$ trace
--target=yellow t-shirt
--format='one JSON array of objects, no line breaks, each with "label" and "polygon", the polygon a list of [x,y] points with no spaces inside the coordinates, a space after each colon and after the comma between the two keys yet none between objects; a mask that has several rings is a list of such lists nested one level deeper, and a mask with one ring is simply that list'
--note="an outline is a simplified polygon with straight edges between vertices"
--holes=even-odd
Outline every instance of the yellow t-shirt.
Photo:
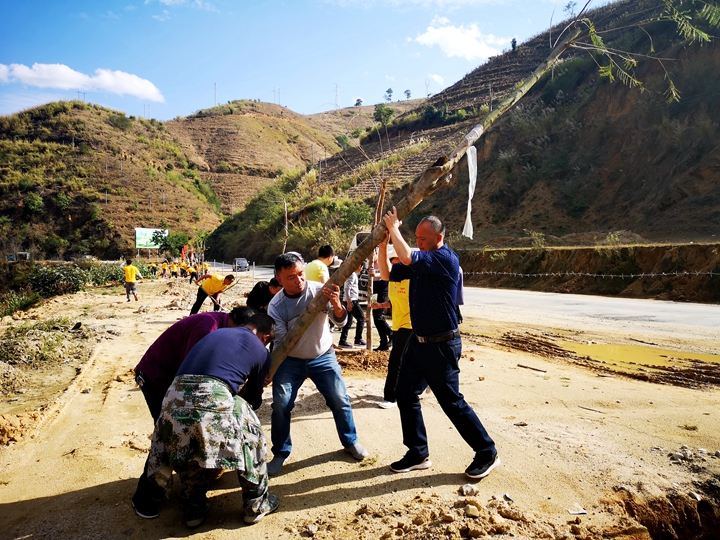
[{"label": "yellow t-shirt", "polygon": [[327,266],[320,260],[316,259],[306,265],[305,270],[306,280],[311,281],[323,283],[322,277],[326,282],[329,278],[329,271]]},{"label": "yellow t-shirt", "polygon": [[127,265],[122,268],[125,274],[125,282],[130,283],[134,283],[137,281],[137,277],[140,273],[138,268],[132,265]]},{"label": "yellow t-shirt", "polygon": [[217,275],[212,275],[201,282],[201,286],[209,296],[225,290],[229,286],[224,284],[225,276],[216,274]]},{"label": "yellow t-shirt", "polygon": [[178,270],[178,265],[174,262],[170,264],[170,271],[176,273]]},{"label": "yellow t-shirt", "polygon": [[409,291],[410,279],[399,282],[390,281],[388,284],[388,296],[392,306],[392,330],[394,331],[401,328],[412,329],[410,316],[409,299]]}]

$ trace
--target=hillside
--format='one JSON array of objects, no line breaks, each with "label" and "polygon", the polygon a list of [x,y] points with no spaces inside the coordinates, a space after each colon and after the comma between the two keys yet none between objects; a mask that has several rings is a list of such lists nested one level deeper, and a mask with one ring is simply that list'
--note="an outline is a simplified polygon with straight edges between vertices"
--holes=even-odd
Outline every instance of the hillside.
[{"label": "hillside", "polygon": [[[646,55],[652,46],[663,63],[642,57],[633,72],[645,85],[643,89],[627,87],[600,77],[594,57],[574,50],[478,142],[478,181],[473,203],[474,241],[460,236],[467,204],[467,166],[464,160],[454,172],[450,185],[419,206],[405,221],[409,232],[422,215],[433,212],[447,222],[451,244],[467,250],[516,245],[520,239],[541,235],[548,245],[593,245],[604,242],[608,235],[619,235],[637,241],[691,242],[715,240],[720,219],[720,135],[717,128],[720,118],[720,52],[715,41],[709,45],[689,44],[680,38],[673,23],[655,20],[662,2],[650,0],[639,2],[619,2],[588,14],[610,47]],[[479,67],[462,80],[413,110],[397,113],[378,142],[377,132],[363,134],[357,145],[327,160],[326,168],[287,182],[272,197],[288,200],[290,221],[288,245],[310,256],[324,242],[346,245],[355,229],[369,224],[381,184],[386,179],[391,192],[386,201],[400,200],[405,187],[440,156],[448,154],[489,110],[488,84],[492,84],[495,104],[546,57],[551,34],[557,37],[563,25],[559,25]],[[228,257],[242,248],[247,256],[267,262],[280,247],[285,233],[282,212],[272,204],[255,201],[247,208],[255,208],[230,223],[225,222],[208,243],[216,257]],[[667,77],[664,68],[679,89],[682,101],[668,105],[664,95]],[[318,207],[323,200],[334,201],[339,208]],[[358,218],[344,221],[338,212]]]},{"label": "hillside", "polygon": [[28,250],[33,258],[52,257],[75,257],[89,254],[110,259],[134,253],[134,227],[165,228],[195,236],[198,231],[212,231],[219,223],[219,204],[207,181],[200,176],[196,164],[189,160],[170,136],[161,122],[127,117],[123,113],[77,101],[52,103],[0,119],[0,236],[4,254]]},{"label": "hillside", "polygon": [[[53,103],[0,119],[0,233],[2,254],[28,250],[36,257],[74,257],[87,254],[108,258],[134,253],[134,227],[160,227],[187,234],[193,241],[205,231],[216,230],[208,241],[209,257],[228,260],[241,254],[259,262],[269,262],[285,243],[309,256],[324,242],[346,247],[355,231],[370,225],[381,184],[388,181],[387,204],[400,198],[403,190],[440,156],[447,154],[490,110],[489,88],[495,105],[547,55],[551,36],[558,37],[562,23],[479,66],[457,83],[431,98],[387,103],[393,115],[384,128],[373,120],[375,106],[353,107],[304,116],[277,105],[240,99],[164,123],[138,118],[77,101]],[[405,219],[409,230],[423,214],[434,212],[447,222],[451,244],[466,250],[519,245],[540,234],[548,245],[593,245],[610,234],[634,239],[670,242],[714,241],[720,215],[719,53],[716,43],[702,46],[681,41],[672,23],[656,21],[660,0],[622,1],[588,13],[610,47],[665,58],[663,65],[647,57],[633,71],[645,84],[643,91],[599,78],[596,61],[583,51],[573,51],[478,142],[478,186],[473,201],[474,241],[460,236],[467,203],[467,174],[465,161],[453,173],[453,181]],[[681,103],[668,104],[663,95],[668,74],[681,92]],[[289,223],[285,239],[285,204]]]}]

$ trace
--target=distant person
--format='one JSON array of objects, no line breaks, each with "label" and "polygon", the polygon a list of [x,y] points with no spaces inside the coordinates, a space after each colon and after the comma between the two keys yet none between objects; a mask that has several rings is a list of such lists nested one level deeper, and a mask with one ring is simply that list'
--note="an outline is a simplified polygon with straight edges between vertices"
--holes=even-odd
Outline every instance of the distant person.
[{"label": "distant person", "polygon": [[[379,346],[374,349],[376,351],[388,351],[393,345],[393,331],[387,322],[385,316],[385,308],[372,308],[372,313],[374,324],[380,338]],[[378,267],[376,270],[377,256],[374,250],[373,255],[372,275],[373,283],[373,292],[376,296],[376,304],[386,304],[389,302],[388,293],[388,280],[381,277]]]},{"label": "distant person", "polygon": [[409,339],[402,361],[397,387],[397,400],[403,433],[403,443],[409,449],[403,458],[391,464],[391,470],[400,473],[429,468],[431,464],[419,397],[429,385],[443,410],[463,438],[475,452],[474,459],[465,471],[466,476],[477,479],[487,476],[500,462],[495,445],[474,411],[467,403],[459,390],[459,364],[462,348],[457,316],[457,292],[459,272],[459,257],[444,244],[445,229],[441,220],[434,216],[428,216],[422,219],[414,231],[419,251],[412,252],[399,230],[401,223],[394,207],[383,218],[397,254],[402,265],[393,265],[391,279],[398,282],[410,279],[410,314],[413,332]]},{"label": "distant person", "polygon": [[155,263],[150,263],[148,266],[151,274],[154,276],[156,276],[157,270],[157,264]]},{"label": "distant person", "polygon": [[268,315],[255,314],[245,327],[219,329],[207,335],[195,345],[182,364],[168,391],[153,433],[148,461],[148,472],[162,488],[169,492],[172,476],[164,473],[171,467],[180,477],[178,501],[186,526],[193,528],[202,524],[210,507],[207,497],[208,485],[208,470],[219,469],[236,470],[240,484],[245,524],[257,523],[280,506],[278,498],[268,492],[267,443],[259,420],[254,412],[262,403],[263,383],[270,367],[270,357],[266,347],[274,335],[274,322]]},{"label": "distant person", "polygon": [[258,312],[267,313],[267,306],[272,299],[278,292],[282,290],[282,287],[276,278],[273,277],[269,282],[265,281],[261,281],[257,282],[248,294],[246,302],[247,306],[257,310]]},{"label": "distant person", "polygon": [[174,261],[172,261],[169,266],[170,266],[170,277],[173,278],[178,278],[178,264]]},{"label": "distant person", "polygon": [[339,298],[339,286],[324,287],[318,283],[306,281],[303,262],[295,254],[286,253],[275,259],[275,275],[284,289],[272,299],[267,311],[277,324],[275,343],[279,343],[316,295],[323,294],[329,301],[278,368],[272,379],[273,398],[271,424],[271,432],[273,459],[267,464],[270,476],[278,474],[291,453],[292,445],[290,434],[291,416],[298,390],[306,379],[310,378],[324,398],[333,415],[337,432],[343,448],[357,460],[363,460],[368,454],[367,450],[359,443],[350,402],[333,347],[333,341],[327,323],[329,317],[342,327],[346,320],[346,312]]},{"label": "distant person", "polygon": [[334,248],[330,245],[323,245],[318,250],[318,258],[307,264],[305,270],[306,280],[317,282],[324,284],[329,278],[329,266],[333,263],[335,256]]},{"label": "distant person", "polygon": [[220,310],[221,304],[220,299],[220,295],[233,283],[235,279],[234,275],[230,274],[224,276],[216,274],[205,274],[195,281],[195,284],[200,285],[198,289],[196,301],[191,310],[190,315],[198,313],[205,299],[210,296],[214,305],[213,310],[216,311]]},{"label": "distant person", "polygon": [[347,342],[347,338],[353,322],[353,317],[356,321],[356,326],[354,346],[366,346],[366,342],[362,338],[365,319],[365,315],[359,304],[358,276],[362,270],[363,266],[361,264],[350,276],[346,281],[344,285],[346,308],[348,315],[347,323],[342,328],[338,346],[342,348],[350,348],[354,347]]},{"label": "distant person", "polygon": [[131,259],[127,259],[125,266],[122,267],[125,275],[125,287],[127,302],[130,302],[130,293],[134,296],[135,301],[138,301],[137,288],[137,279],[142,279],[142,275],[137,267],[133,265]]},{"label": "distant person", "polygon": [[189,282],[191,285],[194,281],[198,279],[198,274],[197,267],[193,264],[192,264],[188,267],[187,271],[189,275]]},{"label": "distant person", "polygon": [[[248,307],[236,307],[230,313],[216,312],[197,314],[180,320],[165,330],[148,349],[135,368],[135,379],[142,392],[154,423],[158,420],[163,400],[181,364],[195,345],[207,335],[221,328],[230,328],[246,325],[256,312]],[[138,516],[149,519],[158,516],[158,505],[156,500],[160,490],[152,477],[147,476],[147,462],[131,502]]]},{"label": "distant person", "polygon": [[392,307],[392,316],[393,346],[388,361],[387,375],[383,391],[383,401],[379,402],[379,407],[387,409],[396,406],[396,389],[402,361],[402,356],[409,338],[412,332],[410,313],[409,297],[410,279],[398,281],[393,280],[392,268],[397,264],[402,265],[393,247],[388,245],[387,238],[379,245],[379,265],[381,277],[389,281],[388,292],[389,299],[384,302],[379,302],[372,305],[372,309],[388,308]]}]

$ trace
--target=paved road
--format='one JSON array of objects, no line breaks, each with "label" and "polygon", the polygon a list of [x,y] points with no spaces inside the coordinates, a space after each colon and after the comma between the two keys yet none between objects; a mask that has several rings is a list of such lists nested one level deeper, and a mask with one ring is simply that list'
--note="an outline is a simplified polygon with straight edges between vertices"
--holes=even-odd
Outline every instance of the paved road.
[{"label": "paved road", "polygon": [[485,320],[513,324],[602,333],[621,332],[634,339],[642,341],[660,336],[691,343],[695,340],[715,348],[720,348],[720,305],[669,302],[664,301],[593,296],[468,287],[465,291],[465,306],[462,311],[464,316]]},{"label": "paved road", "polygon": [[[522,324],[561,327],[602,331],[606,327],[621,328],[628,332],[636,332],[640,340],[644,334],[658,332],[687,339],[695,335],[706,338],[716,336],[720,348],[720,305],[675,302],[539,292],[471,287],[466,287],[463,314],[467,317]],[[273,268],[256,266],[250,270],[257,280],[269,280],[273,275]],[[231,266],[218,264],[212,269],[219,272],[232,270]]]}]

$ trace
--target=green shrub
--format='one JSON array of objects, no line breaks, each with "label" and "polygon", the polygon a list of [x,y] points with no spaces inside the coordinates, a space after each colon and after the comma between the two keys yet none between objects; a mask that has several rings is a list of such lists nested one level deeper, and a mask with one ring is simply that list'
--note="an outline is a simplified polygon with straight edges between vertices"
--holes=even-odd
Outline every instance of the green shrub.
[{"label": "green shrub", "polygon": [[29,193],[25,198],[23,202],[24,206],[29,213],[35,215],[43,213],[44,209],[45,209],[44,202],[41,196],[35,193]]},{"label": "green shrub", "polygon": [[108,119],[109,123],[113,126],[120,129],[125,130],[129,130],[132,126],[132,120],[124,115],[116,114],[114,115],[110,115]]},{"label": "green shrub", "polygon": [[124,273],[121,267],[116,264],[93,264],[87,271],[88,282],[98,286],[116,282],[124,282]]},{"label": "green shrub", "polygon": [[55,206],[62,212],[66,211],[69,206],[70,202],[69,198],[65,194],[61,192],[56,195],[55,200]]},{"label": "green shrub", "polygon": [[39,265],[28,275],[28,279],[34,292],[46,298],[58,295],[75,293],[83,289],[88,280],[88,274],[76,265],[46,266]]},{"label": "green shrub", "polygon": [[25,309],[33,305],[39,301],[40,295],[28,289],[26,289],[16,292],[11,290],[5,293],[0,293],[0,317],[10,315],[16,311]]}]

